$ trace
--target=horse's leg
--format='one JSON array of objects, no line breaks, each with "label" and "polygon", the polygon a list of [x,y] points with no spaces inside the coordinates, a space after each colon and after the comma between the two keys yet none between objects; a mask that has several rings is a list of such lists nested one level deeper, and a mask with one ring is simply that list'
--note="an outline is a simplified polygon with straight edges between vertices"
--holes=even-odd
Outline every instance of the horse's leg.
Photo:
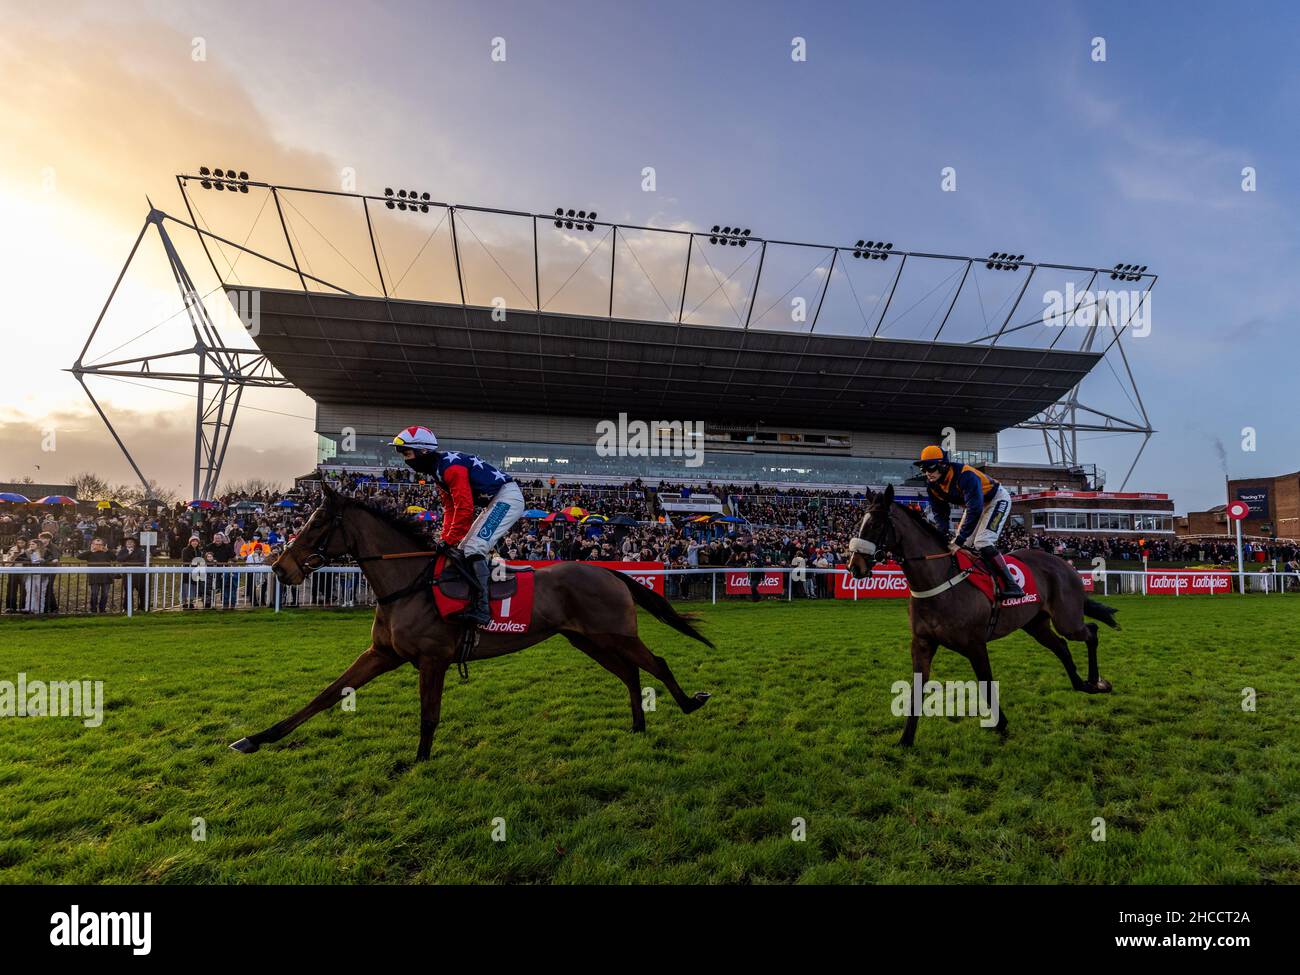
[{"label": "horse's leg", "polygon": [[1106,693],[1112,690],[1110,682],[1099,676],[1097,656],[1098,638],[1098,626],[1094,623],[1081,621],[1078,627],[1068,632],[1058,626],[1058,630],[1067,638],[1083,642],[1087,645],[1089,663],[1087,681],[1081,689],[1089,693]]},{"label": "horse's leg", "polygon": [[[993,677],[986,643],[980,642],[971,645],[961,651],[970,660],[979,684],[979,693],[985,707],[991,707],[989,692],[993,685]],[[998,714],[996,729],[1004,738],[1007,734],[1007,723],[1004,709],[1001,705],[999,693]]]},{"label": "horse's leg", "polygon": [[232,749],[245,753],[255,752],[263,744],[278,741],[312,716],[336,703],[344,688],[357,689],[376,677],[400,666],[403,660],[394,653],[371,646],[358,657],[346,671],[300,711],[260,732],[241,739],[229,745]]},{"label": "horse's leg", "polygon": [[1086,685],[1079,675],[1067,642],[1053,631],[1049,616],[1045,613],[1041,613],[1023,628],[1033,638],[1056,655],[1063,665],[1074,689],[1078,691],[1086,691]]},{"label": "horse's leg", "polygon": [[590,638],[577,633],[565,632],[564,636],[576,647],[581,650],[624,683],[629,692],[632,715],[632,730],[634,732],[645,732],[645,719],[642,701],[639,673],[636,666],[615,652],[604,647]]},{"label": "horse's leg", "polygon": [[440,709],[446,672],[450,662],[445,659],[435,658],[426,654],[421,657],[419,668],[419,678],[421,709],[420,737],[416,761],[424,761],[430,757],[432,740],[440,717]]},{"label": "horse's leg", "polygon": [[[929,679],[932,660],[938,648],[938,644],[933,640],[913,633],[911,649],[913,681],[919,673],[922,689]],[[919,719],[917,703],[913,697],[910,704],[904,730],[899,745],[906,747],[912,747]]]},{"label": "horse's leg", "polygon": [[625,660],[663,682],[683,712],[688,714],[703,706],[712,697],[709,692],[700,691],[693,695],[687,695],[673,675],[666,660],[654,654],[637,635],[621,637],[611,637],[609,642]]}]

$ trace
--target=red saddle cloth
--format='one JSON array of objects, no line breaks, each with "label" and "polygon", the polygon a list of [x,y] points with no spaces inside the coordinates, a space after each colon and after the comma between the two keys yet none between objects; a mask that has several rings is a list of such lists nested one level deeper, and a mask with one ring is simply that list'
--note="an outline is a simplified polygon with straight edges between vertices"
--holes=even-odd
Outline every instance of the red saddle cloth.
[{"label": "red saddle cloth", "polygon": [[[490,607],[492,621],[481,629],[486,632],[505,633],[526,633],[531,626],[534,598],[534,571],[512,572],[509,586],[494,582],[490,586]],[[435,563],[433,592],[438,613],[446,620],[466,610],[470,599],[449,596],[438,583],[447,568],[447,556],[440,556]],[[514,589],[506,595],[499,596],[493,591],[499,589]]]},{"label": "red saddle cloth", "polygon": [[[1005,556],[1005,560],[1012,575],[1026,594],[1025,597],[1001,601],[1001,606],[1012,606],[1040,602],[1037,585],[1029,568],[1025,563],[1011,556]],[[963,571],[975,567],[967,581],[976,586],[990,601],[994,601],[994,580],[978,557],[962,548],[957,556],[960,567]]]}]

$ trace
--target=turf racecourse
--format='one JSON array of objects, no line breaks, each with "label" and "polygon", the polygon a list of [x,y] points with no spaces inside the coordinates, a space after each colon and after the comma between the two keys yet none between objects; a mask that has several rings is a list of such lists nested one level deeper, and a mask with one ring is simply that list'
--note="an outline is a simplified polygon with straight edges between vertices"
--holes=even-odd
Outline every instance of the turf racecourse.
[{"label": "turf racecourse", "polygon": [[[890,684],[909,675],[905,611],[900,602],[728,604],[699,610],[717,649],[707,650],[643,616],[643,635],[670,662],[686,691],[712,690],[709,706],[684,717],[662,690],[645,735],[632,735],[625,691],[615,679],[560,639],[475,668],[467,685],[450,676],[432,761],[412,766],[418,731],[416,672],[406,667],[361,690],[353,714],[335,708],[253,756],[231,752],[227,743],[293,711],[332,679],[367,643],[370,613],[357,611],[207,614],[127,620],[0,620],[0,680],[104,680],[107,713],[99,729],[70,718],[0,718],[0,882],[166,883],[515,882],[1300,883],[1300,597],[1111,598],[1126,629],[1102,632],[1101,671],[1116,687],[1109,697],[1073,694],[1055,657],[1021,634],[995,644],[991,657],[1012,733],[1004,744],[974,719],[923,718],[914,751],[899,750]],[[942,650],[933,678],[967,680],[967,662]],[[1244,687],[1257,689],[1257,711],[1242,711]],[[797,816],[807,821],[805,842],[790,838]],[[504,818],[506,841],[493,842],[493,818]],[[1094,817],[1105,818],[1106,841],[1093,841]],[[195,816],[206,821],[206,840],[192,840]]]}]

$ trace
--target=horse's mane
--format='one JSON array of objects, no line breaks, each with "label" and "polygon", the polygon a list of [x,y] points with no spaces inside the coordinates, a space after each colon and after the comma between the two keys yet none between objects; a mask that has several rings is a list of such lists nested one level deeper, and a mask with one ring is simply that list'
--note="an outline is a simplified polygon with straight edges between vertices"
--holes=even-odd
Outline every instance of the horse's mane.
[{"label": "horse's mane", "polygon": [[405,520],[374,504],[360,499],[346,497],[342,499],[345,505],[358,508],[374,516],[387,525],[402,534],[406,539],[419,546],[421,550],[432,550],[428,537],[418,525],[410,521]]},{"label": "horse's mane", "polygon": [[937,526],[921,512],[896,500],[895,504],[920,528],[930,535],[933,540],[946,547],[947,539],[942,529]]}]

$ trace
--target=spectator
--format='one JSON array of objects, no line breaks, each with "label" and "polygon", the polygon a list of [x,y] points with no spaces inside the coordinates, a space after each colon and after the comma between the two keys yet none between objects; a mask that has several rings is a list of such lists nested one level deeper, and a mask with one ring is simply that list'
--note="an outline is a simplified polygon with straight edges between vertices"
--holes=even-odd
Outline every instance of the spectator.
[{"label": "spectator", "polygon": [[[96,614],[107,612],[109,597],[112,586],[112,575],[107,573],[88,574],[89,604],[90,612]],[[101,538],[92,538],[89,549],[78,554],[77,559],[92,565],[101,567],[110,565],[114,560],[113,553],[108,552],[106,542]]]}]

